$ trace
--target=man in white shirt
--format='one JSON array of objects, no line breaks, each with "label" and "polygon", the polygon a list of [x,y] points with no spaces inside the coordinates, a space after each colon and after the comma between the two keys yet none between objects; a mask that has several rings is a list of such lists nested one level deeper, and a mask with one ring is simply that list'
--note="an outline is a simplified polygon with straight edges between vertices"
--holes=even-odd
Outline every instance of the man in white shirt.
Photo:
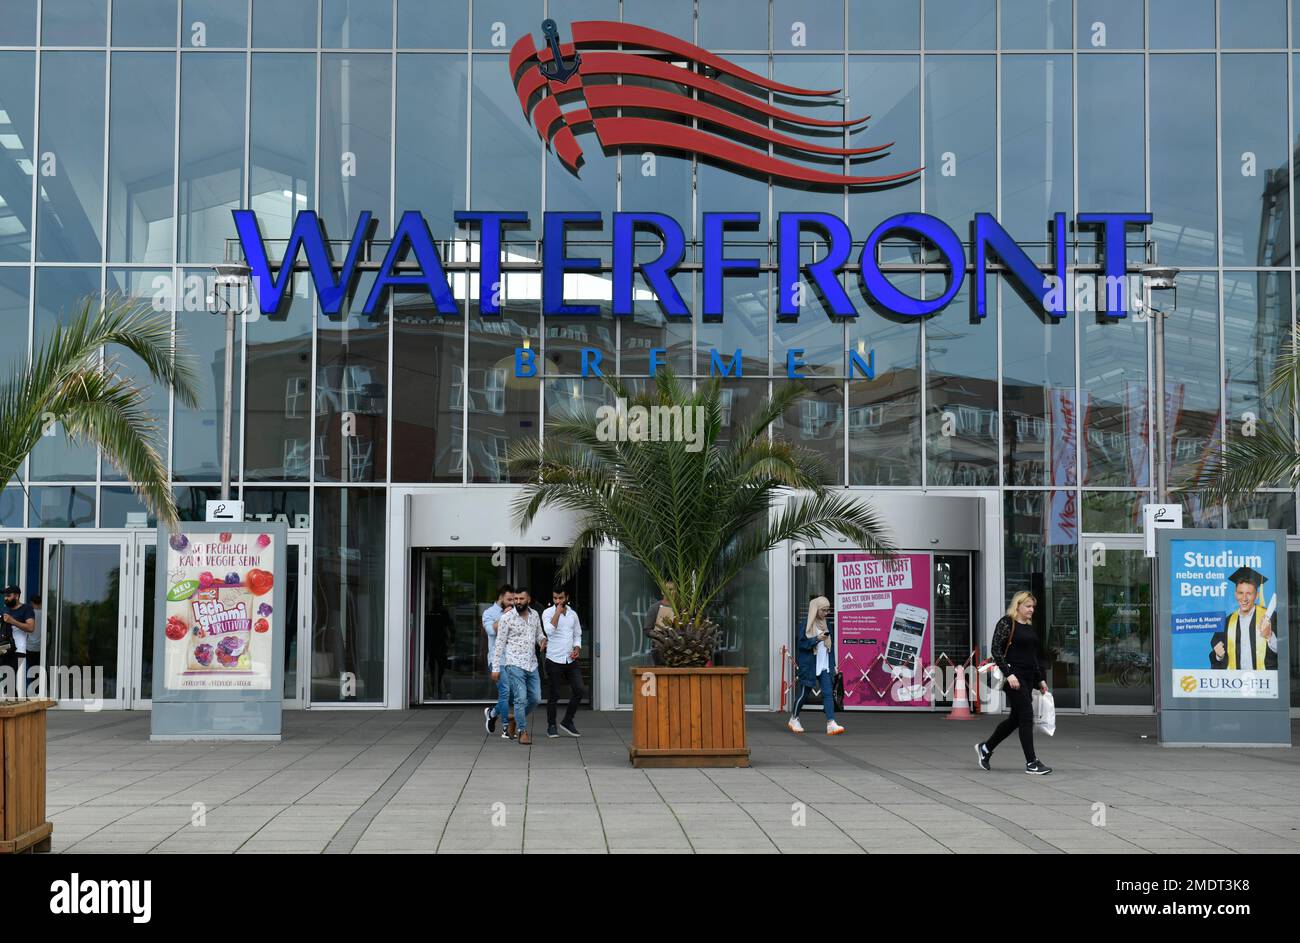
[{"label": "man in white shirt", "polygon": [[[549,694],[547,707],[548,737],[557,738],[561,730],[570,737],[581,737],[573,721],[579,706],[587,693],[583,683],[581,668],[578,662],[582,641],[582,631],[579,618],[570,606],[567,591],[561,588],[552,592],[553,603],[542,615],[542,627],[548,638],[546,660]],[[556,717],[562,679],[567,681],[571,693],[564,717],[557,730]]]},{"label": "man in white shirt", "polygon": [[1258,604],[1259,591],[1268,578],[1251,567],[1241,567],[1228,577],[1233,586],[1238,608],[1225,617],[1223,630],[1213,634],[1211,641],[1210,668],[1220,670],[1276,670],[1278,666],[1277,636],[1266,608]]},{"label": "man in white shirt", "polygon": [[[497,625],[508,604],[508,599],[513,593],[513,588],[508,584],[504,584],[499,587],[495,603],[483,612],[481,622],[487,638],[487,668],[491,673],[497,633]],[[485,729],[489,735],[495,732],[497,721],[499,717],[508,717],[508,724],[502,734],[503,738],[512,739],[515,735],[515,724],[509,709],[509,685],[504,683],[497,683],[498,699],[495,705],[484,709]]]},{"label": "man in white shirt", "polygon": [[497,622],[497,635],[493,653],[492,678],[499,683],[503,672],[510,691],[518,733],[518,742],[523,745],[531,745],[531,735],[528,729],[528,718],[541,699],[540,679],[536,651],[538,645],[546,650],[547,640],[536,612],[528,606],[527,592],[516,592],[509,595],[510,606]]}]

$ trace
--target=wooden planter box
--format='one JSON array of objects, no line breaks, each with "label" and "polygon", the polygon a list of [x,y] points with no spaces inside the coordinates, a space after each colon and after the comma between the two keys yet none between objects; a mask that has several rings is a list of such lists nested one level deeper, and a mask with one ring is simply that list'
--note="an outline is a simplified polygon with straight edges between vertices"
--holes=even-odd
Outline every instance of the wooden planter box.
[{"label": "wooden planter box", "polygon": [[0,702],[0,753],[4,765],[0,773],[0,853],[13,853],[28,850],[49,851],[53,826],[46,818],[46,711],[56,703],[48,699],[30,699],[17,701]]},{"label": "wooden planter box", "polygon": [[[633,676],[633,738],[629,754],[633,767],[746,767],[750,765],[745,726],[744,692],[747,668],[737,667],[677,668],[647,666],[630,668]],[[645,675],[653,675],[653,686]]]}]

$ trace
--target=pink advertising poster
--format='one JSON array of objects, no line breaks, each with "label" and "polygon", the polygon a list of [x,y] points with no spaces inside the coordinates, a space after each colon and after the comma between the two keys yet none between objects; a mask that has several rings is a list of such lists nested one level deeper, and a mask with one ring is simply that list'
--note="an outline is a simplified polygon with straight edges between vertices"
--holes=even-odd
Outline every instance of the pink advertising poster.
[{"label": "pink advertising poster", "polygon": [[845,708],[930,708],[931,694],[924,685],[924,670],[931,662],[931,566],[928,554],[900,554],[890,559],[862,553],[836,553],[834,619],[839,667],[844,676]]}]

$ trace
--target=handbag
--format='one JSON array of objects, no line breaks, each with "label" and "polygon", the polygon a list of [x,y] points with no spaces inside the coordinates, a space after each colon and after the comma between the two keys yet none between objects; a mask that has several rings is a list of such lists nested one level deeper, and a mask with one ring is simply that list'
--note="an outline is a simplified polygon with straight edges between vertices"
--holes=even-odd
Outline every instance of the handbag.
[{"label": "handbag", "polygon": [[[990,672],[990,687],[994,690],[1000,691],[1004,689],[1006,685],[1006,678],[999,667],[995,663]],[[1003,657],[1006,658],[1009,653],[1010,647],[1012,643],[1017,623],[1012,619],[1011,631]]]}]

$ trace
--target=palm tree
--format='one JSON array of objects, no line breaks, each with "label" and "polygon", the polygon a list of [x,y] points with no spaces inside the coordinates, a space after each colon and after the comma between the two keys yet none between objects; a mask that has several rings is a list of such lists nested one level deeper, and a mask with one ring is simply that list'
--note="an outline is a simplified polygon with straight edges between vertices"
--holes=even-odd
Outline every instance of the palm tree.
[{"label": "palm tree", "polygon": [[72,440],[93,443],[126,477],[163,526],[176,523],[177,513],[165,463],[156,446],[160,429],[148,407],[147,393],[114,355],[114,348],[124,348],[142,361],[151,378],[175,392],[178,401],[192,406],[197,400],[197,375],[189,359],[177,349],[169,317],[160,316],[148,306],[116,297],[102,303],[90,297],[82,302],[71,323],[57,327],[33,354],[31,362],[0,388],[0,483],[13,481],[22,463],[41,440],[44,427],[52,420],[59,422]]},{"label": "palm tree", "polygon": [[1261,487],[1282,483],[1294,490],[1300,482],[1300,445],[1294,432],[1297,413],[1297,396],[1300,391],[1300,329],[1294,329],[1290,338],[1280,349],[1270,380],[1260,396],[1262,404],[1280,400],[1280,408],[1265,407],[1255,425],[1254,434],[1234,437],[1222,450],[1216,450],[1208,456],[1199,470],[1191,475],[1178,490],[1202,492],[1206,499],[1216,502],[1236,493],[1250,493]]},{"label": "palm tree", "polygon": [[[824,486],[815,454],[767,437],[766,429],[807,393],[799,383],[786,384],[724,442],[720,382],[715,378],[692,391],[665,369],[646,392],[633,396],[613,377],[604,381],[632,417],[640,407],[699,417],[700,439],[693,443],[678,435],[666,441],[631,441],[632,422],[626,424],[627,435],[611,435],[611,413],[577,413],[547,422],[544,445],[534,440],[515,445],[507,459],[511,472],[530,480],[514,504],[515,522],[523,532],[545,506],[576,513],[581,528],[561,563],[560,579],[573,575],[586,552],[608,542],[637,560],[666,595],[674,614],[673,624],[649,632],[659,662],[671,666],[700,666],[712,657],[717,626],[709,620],[710,606],[747,565],[784,540],[812,541],[831,533],[842,534],[866,551],[889,554],[893,547],[872,507]],[[781,512],[773,513],[777,501],[786,491],[793,492]]]}]

